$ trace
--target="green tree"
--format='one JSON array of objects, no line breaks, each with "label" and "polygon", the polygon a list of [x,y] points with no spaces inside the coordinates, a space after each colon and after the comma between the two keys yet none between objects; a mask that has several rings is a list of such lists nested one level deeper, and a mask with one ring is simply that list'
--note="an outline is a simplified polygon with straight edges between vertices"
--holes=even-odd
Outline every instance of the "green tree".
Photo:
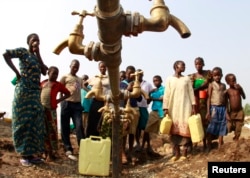
[{"label": "green tree", "polygon": [[250,104],[247,103],[246,105],[245,103],[244,112],[246,116],[250,116]]}]

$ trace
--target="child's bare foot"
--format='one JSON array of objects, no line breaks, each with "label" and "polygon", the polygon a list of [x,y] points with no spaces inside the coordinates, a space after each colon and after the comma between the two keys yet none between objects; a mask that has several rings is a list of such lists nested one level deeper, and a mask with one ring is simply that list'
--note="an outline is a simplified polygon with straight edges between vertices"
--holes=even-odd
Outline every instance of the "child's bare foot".
[{"label": "child's bare foot", "polygon": [[234,135],[233,140],[237,142],[239,139],[239,138],[235,136]]}]

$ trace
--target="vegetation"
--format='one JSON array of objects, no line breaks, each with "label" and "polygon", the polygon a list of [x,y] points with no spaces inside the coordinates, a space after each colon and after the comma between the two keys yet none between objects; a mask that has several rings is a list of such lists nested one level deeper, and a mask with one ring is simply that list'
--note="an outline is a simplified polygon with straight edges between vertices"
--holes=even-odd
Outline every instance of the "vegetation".
[{"label": "vegetation", "polygon": [[250,104],[249,103],[245,104],[244,111],[244,112],[246,116],[250,116]]}]

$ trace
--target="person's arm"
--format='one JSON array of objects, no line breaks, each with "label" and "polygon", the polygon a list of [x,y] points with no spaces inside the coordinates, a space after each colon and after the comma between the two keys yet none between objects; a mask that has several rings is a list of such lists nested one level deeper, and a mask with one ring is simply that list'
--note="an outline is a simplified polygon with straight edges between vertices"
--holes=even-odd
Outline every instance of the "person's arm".
[{"label": "person's arm", "polygon": [[225,93],[225,98],[226,112],[226,118],[229,122],[230,120],[230,114],[229,116],[230,108],[229,95],[229,90],[227,89]]},{"label": "person's arm", "polygon": [[164,115],[165,117],[168,113],[169,115],[169,109],[168,111],[169,107],[169,102],[171,89],[170,86],[170,80],[168,77],[166,83],[164,90],[163,101],[163,107]]},{"label": "person's arm", "polygon": [[189,98],[191,102],[192,108],[190,115],[191,113],[191,115],[196,114],[196,103],[194,93],[192,80],[191,82],[190,78],[187,79],[189,79],[188,83],[188,87],[187,87]]},{"label": "person's arm", "polygon": [[245,93],[242,87],[240,86],[242,85],[237,84],[236,83],[235,88],[239,90],[240,94],[244,100],[246,98]]},{"label": "person's arm", "polygon": [[13,65],[12,58],[8,52],[6,51],[3,55],[4,58],[7,64],[15,73],[18,80],[21,78],[20,72],[19,72],[14,64]]},{"label": "person's arm", "polygon": [[212,87],[212,84],[209,84],[208,89],[208,91],[207,96],[208,94],[207,103],[207,110],[206,119],[210,120],[211,118],[210,112],[211,102]]},{"label": "person's arm", "polygon": [[41,66],[41,73],[44,75],[46,75],[48,68],[44,63],[41,57],[39,47],[35,48],[38,50],[34,51],[36,56],[37,56],[39,62]]},{"label": "person's arm", "polygon": [[71,96],[69,95],[71,95],[69,90],[63,85],[60,83],[59,82],[60,86],[60,96],[57,100],[57,104],[66,99],[69,97]]},{"label": "person's arm", "polygon": [[[65,79],[66,81],[66,76],[64,76],[60,79],[60,83],[66,88],[65,86],[66,84]],[[62,92],[60,92],[60,97],[63,97]]]},{"label": "person's arm", "polygon": [[88,92],[92,89],[88,88],[88,82],[86,81],[84,82],[82,82],[82,89],[83,89],[87,92]]},{"label": "person's arm", "polygon": [[210,70],[207,70],[205,75],[206,75],[205,79],[206,78],[204,82],[201,86],[200,89],[204,89],[208,88],[209,83],[213,82],[212,81],[212,75]]}]

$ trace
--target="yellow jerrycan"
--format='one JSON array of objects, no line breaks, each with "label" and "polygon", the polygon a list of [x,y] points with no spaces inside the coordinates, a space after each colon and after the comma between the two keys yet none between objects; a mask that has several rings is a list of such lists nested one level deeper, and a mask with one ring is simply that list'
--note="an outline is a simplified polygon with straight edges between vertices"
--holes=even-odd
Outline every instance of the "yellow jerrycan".
[{"label": "yellow jerrycan", "polygon": [[160,134],[168,134],[169,136],[171,128],[172,124],[172,120],[168,114],[162,119],[162,120],[160,124]]},{"label": "yellow jerrycan", "polygon": [[101,137],[95,136],[89,136],[91,137],[85,139],[81,139],[80,143],[79,154],[79,162],[78,166],[79,172],[80,174],[96,176],[109,176],[110,163],[111,145],[111,141],[109,137],[108,136],[105,140]]},{"label": "yellow jerrycan", "polygon": [[200,114],[195,114],[197,115],[193,115],[188,118],[188,123],[190,131],[191,137],[191,139],[193,143],[202,141],[204,137],[204,132],[203,128]]}]

